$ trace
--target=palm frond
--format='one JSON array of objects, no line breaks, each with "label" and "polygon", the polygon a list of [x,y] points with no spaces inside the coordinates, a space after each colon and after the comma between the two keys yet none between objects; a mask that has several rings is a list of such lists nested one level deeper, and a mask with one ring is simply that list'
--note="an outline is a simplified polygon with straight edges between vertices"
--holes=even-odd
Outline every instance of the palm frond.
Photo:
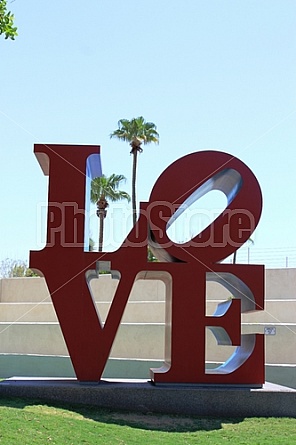
[{"label": "palm frond", "polygon": [[159,143],[159,136],[156,125],[151,122],[145,122],[144,116],[140,116],[132,119],[130,121],[126,119],[122,119],[118,121],[118,128],[110,134],[110,138],[116,138],[128,142],[132,142],[136,138],[141,141],[146,145],[152,142]]},{"label": "palm frond", "polygon": [[118,190],[121,183],[126,181],[125,175],[119,175],[113,174],[108,177],[104,175],[100,177],[94,178],[91,183],[91,202],[96,204],[98,200],[103,197],[104,199],[113,201],[114,202],[120,200],[125,200],[130,201],[130,197],[128,193],[122,190]]}]

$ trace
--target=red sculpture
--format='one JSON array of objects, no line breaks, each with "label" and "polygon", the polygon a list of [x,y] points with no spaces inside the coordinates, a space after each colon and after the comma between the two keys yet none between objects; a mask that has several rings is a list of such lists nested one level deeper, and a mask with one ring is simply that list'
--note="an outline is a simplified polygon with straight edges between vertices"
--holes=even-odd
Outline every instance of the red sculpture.
[{"label": "red sculpture", "polygon": [[[256,265],[222,264],[221,261],[230,255],[249,239],[260,218],[262,206],[262,197],[258,182],[247,166],[229,154],[213,151],[199,152],[187,155],[170,165],[158,179],[153,189],[148,203],[141,203],[139,219],[120,248],[114,252],[84,252],[85,204],[87,159],[99,151],[99,147],[90,146],[38,145],[34,149],[45,174],[49,174],[48,222],[46,247],[41,251],[30,252],[30,267],[38,269],[44,274],[78,380],[83,381],[99,381],[105,366],[134,282],[142,277],[163,280],[166,286],[165,362],[162,368],[150,370],[153,383],[228,384],[240,384],[261,385],[264,381],[264,336],[256,334],[241,335],[241,312],[264,309],[264,267]],[[227,196],[228,206],[214,222],[188,243],[180,244],[172,243],[167,234],[167,229],[188,205],[211,190],[220,190]],[[110,266],[113,276],[117,276],[120,280],[104,326],[100,322],[88,285],[89,280],[97,275],[102,261]],[[231,344],[237,346],[236,350],[226,363],[214,370],[205,370],[205,330],[209,326],[220,344]],[[220,304],[214,316],[205,316],[205,292],[206,280],[213,280],[228,288],[235,298]],[[160,262],[147,262],[147,244]]]}]

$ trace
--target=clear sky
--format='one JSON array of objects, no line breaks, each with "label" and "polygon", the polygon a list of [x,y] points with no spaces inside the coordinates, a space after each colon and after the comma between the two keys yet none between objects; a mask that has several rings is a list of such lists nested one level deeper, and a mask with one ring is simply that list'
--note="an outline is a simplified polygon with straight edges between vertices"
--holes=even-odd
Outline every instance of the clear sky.
[{"label": "clear sky", "polygon": [[[287,256],[296,258],[296,184],[296,56],[296,4],[294,0],[206,0],[152,0],[148,2],[141,0],[90,0],[83,2],[76,0],[17,0],[7,5],[14,13],[19,35],[14,42],[0,39],[1,65],[0,110],[1,146],[0,180],[0,260],[6,257],[27,260],[29,250],[41,249],[45,222],[40,211],[47,197],[47,182],[33,154],[33,143],[101,144],[103,172],[108,176],[112,173],[123,174],[128,178],[125,189],[130,192],[131,160],[128,145],[108,138],[120,118],[130,119],[142,115],[148,120],[156,123],[160,136],[160,145],[145,147],[139,159],[138,180],[138,198],[142,201],[148,200],[151,189],[159,174],[171,163],[185,154],[206,149],[225,151],[238,157],[252,169],[261,184],[264,201],[262,217],[254,236],[254,251],[259,252],[259,260],[264,263],[264,256],[278,259]],[[97,239],[95,227],[91,236]]]}]

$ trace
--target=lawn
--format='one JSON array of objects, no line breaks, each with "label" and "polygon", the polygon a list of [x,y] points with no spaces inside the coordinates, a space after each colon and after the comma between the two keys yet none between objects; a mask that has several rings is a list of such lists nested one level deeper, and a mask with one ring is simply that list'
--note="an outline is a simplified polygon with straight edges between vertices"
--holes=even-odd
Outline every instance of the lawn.
[{"label": "lawn", "polygon": [[169,444],[178,445],[204,444],[211,445],[217,444],[279,445],[284,444],[291,445],[296,444],[296,419],[288,418],[207,418],[182,416],[147,414],[137,414],[129,412],[104,410],[92,407],[62,405],[17,399],[1,399],[0,404],[0,445],[7,445],[41,445],[45,444],[60,445],[109,445],[121,445],[158,444],[165,445]]}]

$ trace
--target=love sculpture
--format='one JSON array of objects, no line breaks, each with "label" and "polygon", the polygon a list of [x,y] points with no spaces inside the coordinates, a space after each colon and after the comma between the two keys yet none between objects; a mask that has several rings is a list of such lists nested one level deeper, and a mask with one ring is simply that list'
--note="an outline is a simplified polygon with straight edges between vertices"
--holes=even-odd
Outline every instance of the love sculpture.
[{"label": "love sculpture", "polygon": [[[75,372],[79,381],[100,381],[135,280],[143,278],[163,280],[166,287],[165,357],[163,367],[150,370],[151,380],[155,383],[262,385],[264,381],[264,336],[259,334],[241,334],[241,313],[264,309],[264,267],[259,265],[224,264],[220,262],[233,253],[250,238],[260,218],[262,206],[262,198],[259,184],[250,169],[238,159],[225,153],[214,151],[196,152],[183,157],[172,164],[163,172],[154,185],[148,202],[141,203],[139,219],[119,249],[114,252],[84,252],[85,203],[86,197],[86,176],[98,160],[99,146],[94,146],[38,145],[33,148],[44,173],[49,176],[47,243],[43,250],[30,252],[30,267],[39,270],[45,277]],[[227,196],[228,206],[209,226],[188,243],[176,244],[168,238],[167,229],[190,204],[212,190],[222,191]],[[98,276],[98,271],[107,265],[119,282],[105,324],[101,323],[88,285],[91,279]],[[214,371],[205,368],[205,332],[207,327],[212,331],[218,343],[237,346],[231,357]],[[214,315],[206,316],[206,299],[205,292],[207,280],[216,281],[228,289],[234,298],[219,304]],[[147,245],[151,248],[159,262],[147,262]]]}]

